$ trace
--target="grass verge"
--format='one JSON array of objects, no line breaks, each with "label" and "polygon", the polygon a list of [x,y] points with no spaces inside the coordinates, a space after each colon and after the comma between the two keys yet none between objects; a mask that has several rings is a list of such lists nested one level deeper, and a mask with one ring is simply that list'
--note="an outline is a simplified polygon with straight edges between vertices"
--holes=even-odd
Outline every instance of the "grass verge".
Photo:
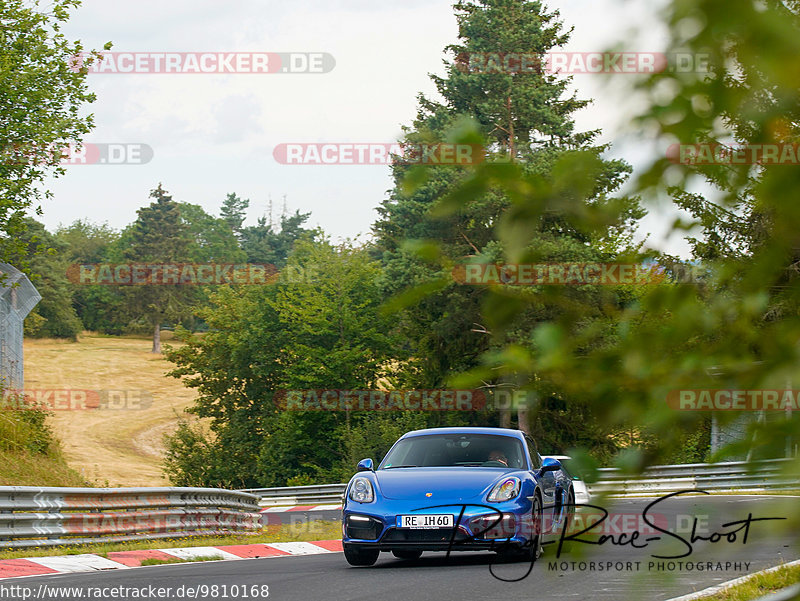
[{"label": "grass verge", "polygon": [[765,595],[796,584],[800,581],[800,566],[785,566],[769,573],[756,575],[748,581],[707,597],[703,597],[703,601],[753,601]]},{"label": "grass verge", "polygon": [[80,487],[89,485],[78,472],[68,467],[62,457],[58,455],[46,455],[24,451],[0,451],[0,486],[57,486]]}]

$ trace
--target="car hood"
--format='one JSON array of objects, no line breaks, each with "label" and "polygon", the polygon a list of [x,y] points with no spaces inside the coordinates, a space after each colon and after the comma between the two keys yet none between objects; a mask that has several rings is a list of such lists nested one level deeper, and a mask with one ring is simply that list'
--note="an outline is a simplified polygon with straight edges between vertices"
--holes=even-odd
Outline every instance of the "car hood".
[{"label": "car hood", "polygon": [[429,501],[433,502],[468,501],[485,498],[491,488],[497,481],[505,476],[515,474],[515,469],[468,467],[449,468],[445,467],[434,467],[430,468],[404,468],[377,470],[375,475],[381,495],[388,499]]}]

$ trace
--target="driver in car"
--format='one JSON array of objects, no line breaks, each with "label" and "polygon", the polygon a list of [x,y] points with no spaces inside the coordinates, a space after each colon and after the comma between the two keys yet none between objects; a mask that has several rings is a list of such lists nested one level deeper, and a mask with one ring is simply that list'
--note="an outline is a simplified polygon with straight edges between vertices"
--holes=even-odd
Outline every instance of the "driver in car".
[{"label": "driver in car", "polygon": [[495,461],[499,462],[508,467],[508,459],[502,451],[494,450],[489,453],[488,461]]}]

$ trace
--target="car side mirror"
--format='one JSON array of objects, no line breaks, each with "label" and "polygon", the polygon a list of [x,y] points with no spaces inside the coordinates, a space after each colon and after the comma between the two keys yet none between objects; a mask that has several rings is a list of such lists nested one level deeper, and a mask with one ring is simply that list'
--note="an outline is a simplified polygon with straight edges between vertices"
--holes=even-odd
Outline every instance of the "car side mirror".
[{"label": "car side mirror", "polygon": [[357,469],[359,472],[364,471],[374,471],[374,466],[372,458],[367,458],[360,461],[357,465]]},{"label": "car side mirror", "polygon": [[545,458],[542,463],[542,466],[539,473],[543,474],[549,472],[559,471],[562,467],[560,463],[557,459],[551,458]]}]

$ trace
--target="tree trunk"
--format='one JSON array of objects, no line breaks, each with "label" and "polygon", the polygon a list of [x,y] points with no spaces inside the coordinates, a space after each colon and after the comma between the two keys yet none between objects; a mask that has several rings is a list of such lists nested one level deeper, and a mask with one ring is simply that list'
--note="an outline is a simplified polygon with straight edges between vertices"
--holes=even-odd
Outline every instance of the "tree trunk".
[{"label": "tree trunk", "polygon": [[511,414],[509,409],[499,409],[499,427],[504,428],[510,428],[510,420]]},{"label": "tree trunk", "polygon": [[508,113],[509,123],[508,134],[509,132],[509,151],[511,163],[515,161],[515,149],[514,126],[514,120],[512,108],[511,98],[509,95],[507,98],[506,105]]},{"label": "tree trunk", "polygon": [[527,399],[517,408],[518,425],[518,429],[526,433],[530,434],[529,419],[529,411],[527,405]]},{"label": "tree trunk", "polygon": [[499,427],[504,428],[510,428],[511,422],[511,412],[513,408],[513,395],[509,390],[507,386],[508,381],[502,377],[494,390],[495,397],[497,404],[499,423]]},{"label": "tree trunk", "polygon": [[160,324],[158,322],[155,326],[153,334],[153,340],[152,353],[157,354],[161,354]]}]

